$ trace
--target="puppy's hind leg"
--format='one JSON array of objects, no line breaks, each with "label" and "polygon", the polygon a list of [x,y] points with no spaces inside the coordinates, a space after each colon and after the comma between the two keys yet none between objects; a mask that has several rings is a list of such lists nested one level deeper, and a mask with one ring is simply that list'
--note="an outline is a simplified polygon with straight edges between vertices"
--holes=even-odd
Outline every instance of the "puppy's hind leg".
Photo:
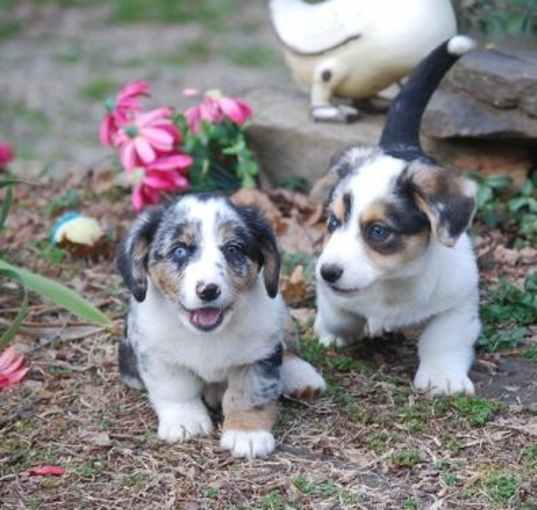
[{"label": "puppy's hind leg", "polygon": [[144,385],[138,370],[138,364],[135,351],[131,344],[128,342],[127,338],[122,338],[119,345],[118,352],[118,357],[120,376],[122,382],[132,388],[140,390],[144,388]]},{"label": "puppy's hind leg", "polygon": [[283,356],[283,360],[281,370],[281,376],[283,387],[282,391],[283,395],[299,399],[312,399],[326,390],[326,383],[321,375],[317,372],[313,366],[296,355],[290,352],[286,352]]}]

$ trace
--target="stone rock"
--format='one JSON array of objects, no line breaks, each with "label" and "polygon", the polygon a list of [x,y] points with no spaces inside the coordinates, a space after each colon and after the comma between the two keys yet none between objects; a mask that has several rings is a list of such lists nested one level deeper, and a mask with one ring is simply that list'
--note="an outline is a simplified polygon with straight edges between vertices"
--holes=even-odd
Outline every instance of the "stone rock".
[{"label": "stone rock", "polygon": [[353,124],[347,125],[314,122],[310,117],[308,96],[299,92],[274,88],[260,88],[245,93],[244,98],[252,105],[254,112],[254,119],[248,130],[249,139],[264,170],[274,183],[283,178],[291,176],[304,178],[311,182],[326,174],[331,157],[337,152],[350,145],[372,145],[378,143],[384,122],[384,116],[380,115],[371,116],[367,115]]},{"label": "stone rock", "polygon": [[[316,203],[322,203],[333,184],[329,179],[319,179],[326,175],[331,158],[344,148],[354,145],[376,145],[379,141],[386,116],[365,114],[357,123],[347,125],[316,123],[309,117],[309,104],[307,96],[295,91],[272,88],[261,88],[244,93],[243,97],[253,105],[254,117],[247,133],[249,140],[259,159],[264,173],[270,183],[275,184],[282,179],[290,176],[306,178],[310,183],[317,183],[312,197]],[[517,185],[524,182],[533,164],[530,150],[526,147],[507,141],[499,141],[447,139],[433,139],[422,135],[423,149],[434,157],[442,164],[453,167],[465,172],[478,171],[485,175],[510,174]]]},{"label": "stone rock", "polygon": [[531,140],[532,144],[537,144],[537,52],[528,50],[512,50],[508,51],[488,50],[472,52],[462,58],[448,75],[434,96],[423,119],[423,131],[427,136],[437,138],[468,137],[475,138]]}]

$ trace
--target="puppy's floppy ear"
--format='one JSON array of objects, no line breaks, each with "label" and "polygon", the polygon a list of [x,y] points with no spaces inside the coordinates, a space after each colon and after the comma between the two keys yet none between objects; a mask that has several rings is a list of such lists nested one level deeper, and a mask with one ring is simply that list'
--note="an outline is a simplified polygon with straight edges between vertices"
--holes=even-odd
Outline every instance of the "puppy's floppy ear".
[{"label": "puppy's floppy ear", "polygon": [[418,160],[411,163],[401,176],[401,183],[412,195],[419,209],[423,211],[430,222],[433,235],[444,245],[450,247],[454,246],[459,238],[471,223],[475,210],[475,201],[476,187],[475,183],[451,170]]},{"label": "puppy's floppy ear", "polygon": [[264,282],[268,294],[272,299],[276,296],[278,292],[281,261],[280,255],[272,228],[268,222],[257,208],[253,207],[238,207],[237,210],[245,222],[254,240],[256,247],[258,261],[263,267]]},{"label": "puppy's floppy ear", "polygon": [[121,243],[117,254],[116,263],[118,269],[125,283],[135,298],[139,302],[143,302],[145,298],[147,290],[147,260],[150,246],[161,219],[165,208],[163,207],[148,210],[140,214],[132,226],[127,236]]}]

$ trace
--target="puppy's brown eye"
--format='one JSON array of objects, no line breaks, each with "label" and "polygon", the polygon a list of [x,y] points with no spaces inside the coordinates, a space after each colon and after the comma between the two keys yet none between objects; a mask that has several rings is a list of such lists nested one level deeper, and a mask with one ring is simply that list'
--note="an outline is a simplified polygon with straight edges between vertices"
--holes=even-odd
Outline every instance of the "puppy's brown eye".
[{"label": "puppy's brown eye", "polygon": [[392,232],[390,228],[385,225],[377,223],[372,225],[368,227],[367,231],[367,235],[370,240],[374,242],[379,243],[386,241],[390,236]]},{"label": "puppy's brown eye", "polygon": [[331,214],[328,219],[327,226],[328,231],[331,233],[341,226],[341,222],[340,221],[335,215]]},{"label": "puppy's brown eye", "polygon": [[225,255],[233,257],[234,256],[243,255],[244,253],[244,247],[238,244],[230,243],[226,245],[223,248]]}]

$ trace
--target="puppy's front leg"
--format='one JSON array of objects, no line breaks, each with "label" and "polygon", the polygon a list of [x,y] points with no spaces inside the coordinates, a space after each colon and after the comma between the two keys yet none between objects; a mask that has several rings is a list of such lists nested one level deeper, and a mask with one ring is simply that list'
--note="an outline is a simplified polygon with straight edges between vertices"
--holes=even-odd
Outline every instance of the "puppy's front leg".
[{"label": "puppy's front leg", "polygon": [[476,299],[472,300],[460,307],[440,314],[433,318],[424,331],[419,341],[418,350],[420,361],[419,367],[415,377],[414,384],[418,390],[429,392],[433,395],[450,395],[458,393],[473,394],[475,390],[472,382],[468,376],[468,372],[474,359],[474,344],[480,333],[480,324]]},{"label": "puppy's front leg", "polygon": [[209,434],[213,428],[213,424],[206,408],[201,399],[202,387],[202,381],[194,374],[185,368],[153,360],[148,366],[142,366],[141,374],[148,391],[150,400],[158,416],[158,435],[161,439],[169,442],[186,441],[196,436]]},{"label": "puppy's front leg", "polygon": [[276,355],[252,365],[238,368],[231,373],[228,382],[228,389],[224,395],[223,402],[224,421],[221,442],[222,447],[231,451],[234,456],[251,458],[268,456],[275,449],[275,440],[272,434],[271,430],[277,418],[278,408],[277,400],[281,394],[282,384],[280,378],[280,370],[282,355],[280,348]]}]

